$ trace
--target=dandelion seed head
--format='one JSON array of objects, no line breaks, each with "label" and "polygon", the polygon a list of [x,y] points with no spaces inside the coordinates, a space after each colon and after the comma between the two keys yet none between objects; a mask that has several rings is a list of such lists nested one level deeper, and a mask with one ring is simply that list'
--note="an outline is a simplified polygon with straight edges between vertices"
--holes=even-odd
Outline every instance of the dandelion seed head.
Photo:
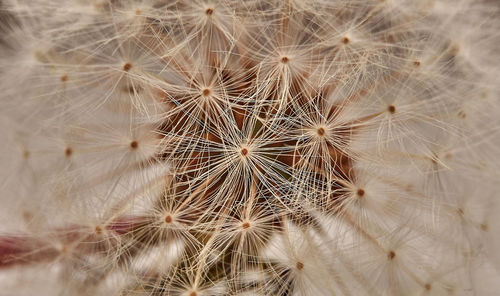
[{"label": "dandelion seed head", "polygon": [[12,295],[237,295],[382,295],[461,294],[494,295],[500,275],[498,200],[500,107],[499,5],[489,0],[381,1],[305,0],[197,1],[131,0],[96,1],[64,0],[4,0],[0,5],[0,142],[0,197],[0,285]]}]

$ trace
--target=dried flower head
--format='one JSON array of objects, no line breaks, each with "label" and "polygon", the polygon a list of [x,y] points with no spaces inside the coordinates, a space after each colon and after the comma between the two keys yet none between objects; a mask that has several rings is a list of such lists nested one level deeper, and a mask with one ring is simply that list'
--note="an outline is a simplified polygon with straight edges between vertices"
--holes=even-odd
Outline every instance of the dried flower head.
[{"label": "dried flower head", "polygon": [[500,208],[500,6],[497,0],[220,0],[4,0],[0,2],[0,119],[2,124],[0,186],[0,288],[5,295],[248,295],[496,295],[500,281],[500,219],[496,216]]}]

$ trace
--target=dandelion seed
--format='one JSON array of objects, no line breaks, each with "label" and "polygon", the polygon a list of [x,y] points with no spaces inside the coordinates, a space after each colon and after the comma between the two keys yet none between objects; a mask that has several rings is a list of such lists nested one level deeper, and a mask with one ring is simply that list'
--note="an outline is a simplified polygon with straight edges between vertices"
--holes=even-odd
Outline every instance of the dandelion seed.
[{"label": "dandelion seed", "polygon": [[123,67],[123,71],[127,72],[132,68],[132,64],[128,62],[124,64]]},{"label": "dandelion seed", "polygon": [[69,147],[65,149],[65,153],[66,157],[70,157],[72,155],[73,151],[70,147]]},{"label": "dandelion seed", "polygon": [[94,230],[97,235],[101,235],[103,232],[102,228],[98,226],[96,226]]},{"label": "dandelion seed", "polygon": [[365,195],[365,191],[362,189],[358,189],[356,193],[358,197],[363,197]]},{"label": "dandelion seed", "polygon": [[321,127],[317,129],[317,132],[318,136],[323,137],[325,134],[325,129]]},{"label": "dandelion seed", "polygon": [[206,97],[210,96],[211,92],[210,89],[206,88],[204,90],[203,88],[202,95]]},{"label": "dandelion seed", "polygon": [[393,105],[389,105],[388,107],[388,111],[392,114],[394,114],[396,111],[396,107]]}]

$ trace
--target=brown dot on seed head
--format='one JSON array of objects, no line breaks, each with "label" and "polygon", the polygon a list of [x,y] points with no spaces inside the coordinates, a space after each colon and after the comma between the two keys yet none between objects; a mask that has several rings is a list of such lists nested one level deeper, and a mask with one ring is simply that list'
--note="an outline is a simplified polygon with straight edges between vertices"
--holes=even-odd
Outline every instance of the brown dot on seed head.
[{"label": "brown dot on seed head", "polygon": [[395,258],[396,254],[395,252],[391,250],[391,251],[388,252],[388,259],[391,260]]},{"label": "brown dot on seed head", "polygon": [[289,58],[287,56],[283,56],[281,59],[281,63],[285,64],[289,62]]},{"label": "brown dot on seed head", "polygon": [[424,286],[427,291],[430,291],[432,287],[431,284],[427,283],[426,282],[425,286]]},{"label": "brown dot on seed head", "polygon": [[131,142],[130,145],[131,148],[134,149],[138,148],[138,142],[134,140],[134,141]]},{"label": "brown dot on seed head", "polygon": [[23,152],[23,156],[25,159],[29,158],[30,154],[31,153],[27,150],[24,150]]},{"label": "brown dot on seed head", "polygon": [[197,296],[197,293],[194,291],[190,293],[189,296]]},{"label": "brown dot on seed head", "polygon": [[71,148],[69,146],[67,149],[66,147],[65,154],[68,158],[69,157],[71,156],[73,152]]},{"label": "brown dot on seed head", "polygon": [[322,137],[323,136],[325,135],[325,129],[322,127],[321,127],[317,129],[317,134]]},{"label": "brown dot on seed head", "polygon": [[132,64],[128,62],[123,65],[123,70],[127,72],[128,71],[132,68]]},{"label": "brown dot on seed head", "polygon": [[27,211],[23,211],[22,214],[22,216],[25,221],[29,221],[33,219],[33,214],[31,212]]},{"label": "brown dot on seed head", "polygon": [[173,219],[172,219],[171,215],[167,215],[164,220],[167,224],[168,224],[172,223]]},{"label": "brown dot on seed head", "polygon": [[419,67],[421,64],[421,62],[419,61],[414,61],[413,64],[415,67]]},{"label": "brown dot on seed head", "polygon": [[242,148],[241,151],[240,151],[243,156],[247,156],[249,152],[247,148]]},{"label": "brown dot on seed head", "polygon": [[205,14],[209,16],[213,14],[214,13],[214,9],[212,8],[208,8],[205,10]]},{"label": "brown dot on seed head", "polygon": [[205,96],[205,97],[210,95],[211,93],[210,89],[206,88],[202,90],[202,95]]},{"label": "brown dot on seed head", "polygon": [[362,197],[365,195],[365,191],[362,189],[358,189],[356,193],[357,193],[357,196]]},{"label": "brown dot on seed head", "polygon": [[142,13],[143,12],[139,9],[138,8],[135,12],[136,15],[141,15]]},{"label": "brown dot on seed head", "polygon": [[302,270],[304,268],[304,264],[303,263],[299,261],[299,262],[296,263],[296,267],[298,270]]},{"label": "brown dot on seed head", "polygon": [[487,230],[488,232],[488,225],[486,223],[482,223],[480,226],[481,230],[486,232]]},{"label": "brown dot on seed head", "polygon": [[60,78],[61,82],[66,82],[68,80],[68,76],[65,74],[66,75],[62,75]]},{"label": "brown dot on seed head", "polygon": [[392,114],[394,114],[396,111],[396,109],[394,105],[389,105],[388,107],[388,111]]},{"label": "brown dot on seed head", "polygon": [[94,230],[97,235],[101,235],[102,233],[102,228],[98,226],[96,226]]},{"label": "brown dot on seed head", "polygon": [[242,224],[242,228],[244,229],[248,229],[250,227],[250,223],[249,222],[245,222]]},{"label": "brown dot on seed head", "polygon": [[348,44],[350,41],[351,40],[347,37],[344,37],[342,40],[343,45],[344,44]]}]

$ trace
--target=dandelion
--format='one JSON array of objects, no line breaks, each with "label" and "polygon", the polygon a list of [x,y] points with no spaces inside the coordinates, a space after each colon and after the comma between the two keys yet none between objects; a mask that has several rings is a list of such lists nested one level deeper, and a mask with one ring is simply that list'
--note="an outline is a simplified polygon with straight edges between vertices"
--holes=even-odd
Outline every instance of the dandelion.
[{"label": "dandelion", "polygon": [[5,0],[0,3],[0,150],[0,288],[8,295],[298,295],[496,295],[500,276],[499,199],[500,79],[500,5],[494,1],[319,0],[179,1],[149,0]]}]

